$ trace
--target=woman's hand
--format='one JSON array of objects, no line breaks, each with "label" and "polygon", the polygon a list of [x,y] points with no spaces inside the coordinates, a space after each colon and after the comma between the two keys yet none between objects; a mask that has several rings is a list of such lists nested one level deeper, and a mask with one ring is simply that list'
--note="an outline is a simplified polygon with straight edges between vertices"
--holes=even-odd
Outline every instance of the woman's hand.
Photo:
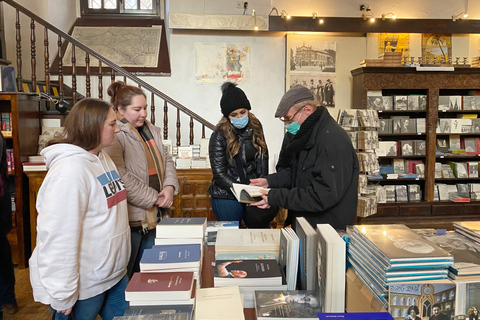
[{"label": "woman's hand", "polygon": [[72,307],[66,310],[57,310],[57,313],[61,313],[67,315],[67,316],[71,314],[69,313],[71,313],[73,308]]},{"label": "woman's hand", "polygon": [[158,207],[165,208],[169,208],[173,205],[174,190],[173,186],[165,186],[163,190],[159,193],[157,202],[155,203]]}]

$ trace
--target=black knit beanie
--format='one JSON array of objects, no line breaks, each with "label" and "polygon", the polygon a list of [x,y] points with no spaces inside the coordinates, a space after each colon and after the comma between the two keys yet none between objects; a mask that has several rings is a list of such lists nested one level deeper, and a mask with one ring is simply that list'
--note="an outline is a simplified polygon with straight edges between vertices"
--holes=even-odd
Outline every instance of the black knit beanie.
[{"label": "black knit beanie", "polygon": [[220,101],[221,111],[226,118],[233,111],[240,108],[244,108],[248,110],[252,110],[251,109],[250,103],[245,94],[240,88],[238,88],[236,84],[231,82],[225,82],[221,87],[222,93],[222,97]]}]

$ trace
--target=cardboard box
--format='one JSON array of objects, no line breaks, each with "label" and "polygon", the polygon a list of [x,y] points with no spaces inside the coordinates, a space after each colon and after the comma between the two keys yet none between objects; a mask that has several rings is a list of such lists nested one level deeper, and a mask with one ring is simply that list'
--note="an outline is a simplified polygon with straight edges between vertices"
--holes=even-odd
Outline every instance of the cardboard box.
[{"label": "cardboard box", "polygon": [[384,309],[374,296],[373,294],[356,275],[350,267],[346,274],[346,312],[389,312],[385,309]]}]

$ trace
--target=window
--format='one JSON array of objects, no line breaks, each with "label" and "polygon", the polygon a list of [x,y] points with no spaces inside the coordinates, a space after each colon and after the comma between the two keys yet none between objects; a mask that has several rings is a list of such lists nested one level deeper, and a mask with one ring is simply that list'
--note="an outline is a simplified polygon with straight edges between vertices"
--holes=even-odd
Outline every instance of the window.
[{"label": "window", "polygon": [[121,15],[125,18],[125,15],[136,16],[161,16],[160,5],[161,0],[80,0],[82,16],[95,15],[109,15],[116,16]]}]

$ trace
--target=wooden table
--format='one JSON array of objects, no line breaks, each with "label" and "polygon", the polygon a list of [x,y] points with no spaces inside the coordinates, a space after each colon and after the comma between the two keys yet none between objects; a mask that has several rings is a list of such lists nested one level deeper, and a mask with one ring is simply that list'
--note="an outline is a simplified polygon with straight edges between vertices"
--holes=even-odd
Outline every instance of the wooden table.
[{"label": "wooden table", "polygon": [[[202,274],[202,288],[214,287],[214,280],[213,282],[215,268],[214,264],[215,260],[215,246],[211,245],[212,246],[204,246],[204,255],[201,276]],[[244,308],[244,314],[246,320],[256,320],[255,313],[255,308]]]}]

